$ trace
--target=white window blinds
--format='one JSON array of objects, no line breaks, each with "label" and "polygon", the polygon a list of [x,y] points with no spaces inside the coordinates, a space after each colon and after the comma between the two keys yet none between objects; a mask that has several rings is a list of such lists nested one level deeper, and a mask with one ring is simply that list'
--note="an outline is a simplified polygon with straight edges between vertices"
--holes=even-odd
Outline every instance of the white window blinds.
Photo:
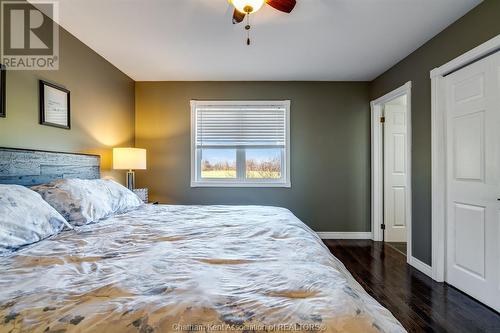
[{"label": "white window blinds", "polygon": [[278,147],[284,147],[286,143],[286,117],[287,109],[282,105],[232,105],[228,104],[218,105],[209,105],[197,104],[195,109],[196,143],[196,147],[233,146],[237,146],[247,147],[252,146],[263,147],[267,146]]}]

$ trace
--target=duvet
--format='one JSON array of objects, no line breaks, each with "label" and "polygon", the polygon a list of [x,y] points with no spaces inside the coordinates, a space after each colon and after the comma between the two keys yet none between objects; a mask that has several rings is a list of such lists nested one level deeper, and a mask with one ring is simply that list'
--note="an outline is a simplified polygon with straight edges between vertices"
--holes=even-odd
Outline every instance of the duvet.
[{"label": "duvet", "polygon": [[56,236],[0,258],[0,332],[271,332],[404,332],[403,328],[390,312],[368,295],[314,233],[288,210],[280,208],[253,206],[191,206],[145,205],[137,210],[61,233]]}]

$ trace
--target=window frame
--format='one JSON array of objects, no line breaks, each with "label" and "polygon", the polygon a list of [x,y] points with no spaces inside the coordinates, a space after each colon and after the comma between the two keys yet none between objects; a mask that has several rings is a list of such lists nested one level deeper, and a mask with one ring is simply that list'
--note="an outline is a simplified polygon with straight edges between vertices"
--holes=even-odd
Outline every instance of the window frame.
[{"label": "window frame", "polygon": [[[190,126],[191,136],[191,187],[267,187],[271,188],[276,187],[287,188],[291,188],[290,173],[290,100],[260,100],[256,101],[226,100],[222,101],[212,100],[190,100],[191,112],[191,122]],[[237,179],[201,179],[201,156],[196,145],[196,110],[198,105],[211,106],[228,106],[226,105],[244,106],[278,105],[285,108],[285,146],[281,157],[282,169],[282,177],[279,179],[250,179],[246,178],[246,156],[245,158],[246,149],[259,148],[275,148],[275,146],[250,146],[246,147],[228,146],[224,148],[232,148],[236,149]]]}]

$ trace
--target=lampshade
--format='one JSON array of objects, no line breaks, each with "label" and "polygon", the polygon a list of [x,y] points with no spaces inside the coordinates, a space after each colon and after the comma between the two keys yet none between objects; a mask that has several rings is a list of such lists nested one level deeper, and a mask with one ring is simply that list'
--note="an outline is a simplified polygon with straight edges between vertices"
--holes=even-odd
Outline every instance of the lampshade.
[{"label": "lampshade", "polygon": [[142,170],[146,169],[146,149],[134,148],[113,148],[113,169],[124,170]]}]

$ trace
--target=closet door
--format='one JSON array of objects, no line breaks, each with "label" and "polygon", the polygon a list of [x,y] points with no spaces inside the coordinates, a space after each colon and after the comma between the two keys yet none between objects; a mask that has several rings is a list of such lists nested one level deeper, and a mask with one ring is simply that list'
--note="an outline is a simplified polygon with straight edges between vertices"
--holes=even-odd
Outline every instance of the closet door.
[{"label": "closet door", "polygon": [[500,52],[470,65],[446,77],[447,130],[447,262],[446,281],[461,290],[496,310],[500,310],[500,200],[500,189],[499,184],[500,166]]}]

